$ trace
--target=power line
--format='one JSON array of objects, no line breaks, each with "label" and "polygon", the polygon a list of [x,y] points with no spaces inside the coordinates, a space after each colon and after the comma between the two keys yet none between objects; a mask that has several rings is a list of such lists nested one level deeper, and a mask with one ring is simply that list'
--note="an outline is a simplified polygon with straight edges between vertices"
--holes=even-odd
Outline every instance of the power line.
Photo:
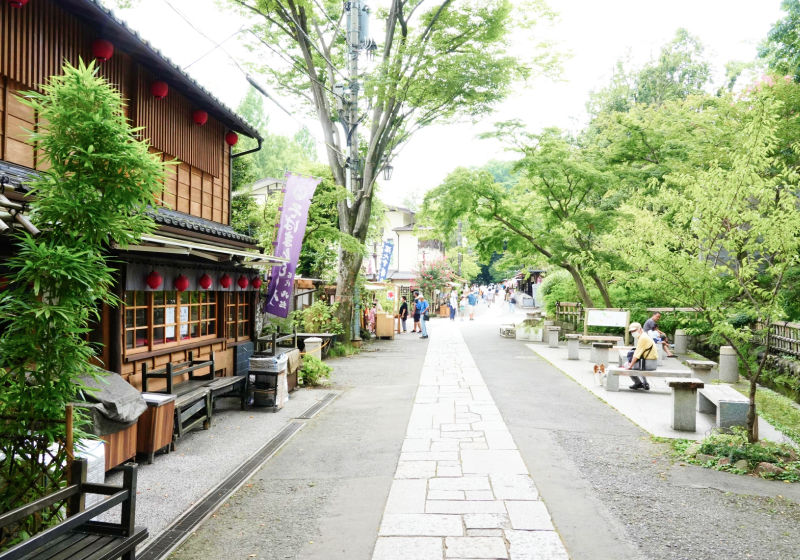
[{"label": "power line", "polygon": [[327,13],[321,4],[316,0],[312,0],[326,18],[333,26],[336,31],[343,36],[348,47],[350,46],[350,44],[346,34],[338,25]]},{"label": "power line", "polygon": [[273,52],[291,64],[298,70],[306,74],[309,79],[336,97],[342,98],[342,96],[338,94],[318,80],[308,75],[307,69],[301,66],[300,63],[288,55],[282,53],[258,36],[252,29],[248,29],[249,32],[259,41]]},{"label": "power line", "polygon": [[183,67],[184,70],[186,70],[216,50],[221,47],[221,45],[225,43],[232,38],[240,33],[245,30],[243,25],[237,31],[232,34],[227,38],[210,50],[188,65]]}]

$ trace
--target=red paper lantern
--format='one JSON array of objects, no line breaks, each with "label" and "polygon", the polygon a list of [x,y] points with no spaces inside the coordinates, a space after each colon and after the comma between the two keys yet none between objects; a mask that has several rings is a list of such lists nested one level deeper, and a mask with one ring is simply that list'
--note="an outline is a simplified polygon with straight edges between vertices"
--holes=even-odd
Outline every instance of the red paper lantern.
[{"label": "red paper lantern", "polygon": [[167,83],[162,81],[156,81],[151,84],[151,92],[153,96],[157,99],[163,99],[167,96],[169,91],[169,87]]},{"label": "red paper lantern", "polygon": [[147,284],[150,289],[154,290],[160,287],[163,280],[161,276],[158,271],[153,270],[145,279]]},{"label": "red paper lantern", "polygon": [[182,292],[186,290],[189,286],[189,281],[187,277],[181,274],[175,279],[174,284],[177,291]]},{"label": "red paper lantern", "polygon": [[259,289],[263,283],[261,278],[257,276],[251,282],[252,285],[255,290]]},{"label": "red paper lantern", "polygon": [[243,275],[241,276],[240,276],[237,282],[238,286],[243,290],[247,288],[249,284],[249,282],[248,278]]},{"label": "red paper lantern", "polygon": [[231,288],[230,287],[232,283],[232,278],[226,273],[220,278],[219,282],[221,286],[225,289]]},{"label": "red paper lantern", "polygon": [[212,278],[207,274],[204,274],[199,280],[199,285],[205,290],[209,289],[211,286],[213,282]]},{"label": "red paper lantern", "polygon": [[114,51],[114,47],[112,43],[106,40],[98,39],[92,43],[92,53],[96,60],[100,62],[105,62],[113,56]]},{"label": "red paper lantern", "polygon": [[9,0],[10,6],[10,7],[15,8],[20,8],[28,3],[29,0]]},{"label": "red paper lantern", "polygon": [[208,113],[205,111],[199,109],[194,111],[193,116],[193,120],[195,124],[200,125],[205,125],[208,119]]},{"label": "red paper lantern", "polygon": [[238,136],[235,132],[231,131],[230,131],[226,134],[225,139],[226,143],[230,146],[235,146],[238,142]]}]

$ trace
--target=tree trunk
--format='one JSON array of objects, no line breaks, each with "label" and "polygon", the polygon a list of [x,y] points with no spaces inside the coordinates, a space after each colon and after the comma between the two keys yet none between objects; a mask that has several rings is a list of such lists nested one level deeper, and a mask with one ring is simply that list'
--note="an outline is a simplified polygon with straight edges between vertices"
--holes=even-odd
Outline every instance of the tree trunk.
[{"label": "tree trunk", "polygon": [[[340,249],[337,277],[336,300],[339,304],[336,315],[341,322],[344,328],[344,332],[339,335],[339,341],[344,344],[349,345],[351,341],[351,331],[353,320],[354,302],[354,297],[356,281],[361,268],[363,258],[361,255],[348,252]],[[361,334],[357,331],[356,335]]]},{"label": "tree trunk", "polygon": [[580,295],[583,304],[585,308],[593,308],[594,306],[593,302],[586,288],[579,271],[574,266],[567,263],[565,263],[561,266],[566,269],[572,276]]},{"label": "tree trunk", "polygon": [[597,274],[592,274],[591,276],[599,290],[603,299],[606,308],[612,308],[612,304],[606,285],[602,280]]},{"label": "tree trunk", "polygon": [[750,402],[747,417],[747,423],[748,441],[753,444],[759,440],[758,427],[758,421],[755,398],[757,386],[757,378],[755,375],[751,375],[749,396]]}]

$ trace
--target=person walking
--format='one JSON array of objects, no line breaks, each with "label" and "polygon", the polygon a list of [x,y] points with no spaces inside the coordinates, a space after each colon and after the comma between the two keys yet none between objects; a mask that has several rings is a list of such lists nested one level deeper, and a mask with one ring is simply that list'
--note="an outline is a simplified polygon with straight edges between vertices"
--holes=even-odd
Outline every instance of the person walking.
[{"label": "person walking", "polygon": [[458,307],[458,300],[457,293],[455,289],[453,289],[450,294],[449,298],[450,316],[450,321],[455,321],[456,312]]},{"label": "person walking", "polygon": [[417,332],[421,332],[420,319],[420,306],[419,299],[421,296],[421,294],[417,294],[414,303],[413,318],[414,324],[411,333]]},{"label": "person walking", "polygon": [[420,311],[420,318],[421,332],[422,334],[421,339],[427,339],[428,337],[426,322],[427,317],[429,308],[429,304],[425,299],[424,295],[421,294],[418,296],[419,300],[418,307]]},{"label": "person walking", "polygon": [[467,296],[464,292],[462,292],[459,304],[459,311],[460,319],[463,323],[468,301]]},{"label": "person walking", "polygon": [[[624,368],[628,370],[655,371],[657,367],[657,353],[654,342],[647,333],[645,333],[640,323],[634,322],[629,327],[629,331],[633,334],[638,334],[638,341],[637,346],[634,350],[629,362]],[[631,376],[630,378],[635,383],[629,388],[635,390],[642,389],[649,390],[650,387],[646,377]]]},{"label": "person walking", "polygon": [[487,291],[485,299],[488,308],[491,308],[491,306],[494,300],[494,293],[492,289],[491,288],[487,290]]},{"label": "person walking", "polygon": [[407,331],[406,321],[408,316],[408,310],[407,297],[402,295],[402,302],[399,309],[399,316],[402,329],[402,333],[406,333]]},{"label": "person walking", "polygon": [[506,299],[508,303],[509,307],[509,312],[515,313],[515,309],[516,301],[515,295],[513,289],[509,288],[506,292]]},{"label": "person walking", "polygon": [[472,321],[474,320],[475,305],[476,306],[478,302],[478,296],[474,290],[469,293],[468,299],[468,308],[469,320]]}]

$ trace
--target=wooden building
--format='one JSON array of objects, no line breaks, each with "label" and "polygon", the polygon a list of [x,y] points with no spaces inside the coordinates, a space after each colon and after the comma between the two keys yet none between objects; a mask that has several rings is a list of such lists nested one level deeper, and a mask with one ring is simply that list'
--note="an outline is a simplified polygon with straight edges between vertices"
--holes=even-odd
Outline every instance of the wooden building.
[{"label": "wooden building", "polygon": [[[151,210],[158,230],[127,251],[114,251],[121,262],[117,288],[123,307],[103,309],[101,323],[93,328],[92,340],[103,344],[102,365],[141,389],[142,364],[155,369],[169,362],[183,362],[191,350],[197,360],[216,352],[216,375],[233,375],[252,350],[258,287],[269,266],[283,261],[264,254],[253,238],[238,234],[230,226],[231,172],[233,133],[261,140],[256,130],[222,103],[95,0],[33,0],[15,9],[8,0],[0,0],[0,180],[6,201],[0,198],[0,277],[3,259],[13,254],[14,246],[9,234],[25,224],[26,182],[42,167],[41,154],[25,140],[25,129],[34,130],[41,126],[34,111],[18,102],[18,92],[39,88],[52,75],[60,73],[63,61],[77,65],[80,56],[85,62],[113,52],[100,66],[100,72],[127,99],[127,116],[133,126],[144,127],[141,136],[149,140],[153,152],[182,163],[168,172],[159,206]],[[156,379],[147,388],[158,391],[165,381]]]}]

